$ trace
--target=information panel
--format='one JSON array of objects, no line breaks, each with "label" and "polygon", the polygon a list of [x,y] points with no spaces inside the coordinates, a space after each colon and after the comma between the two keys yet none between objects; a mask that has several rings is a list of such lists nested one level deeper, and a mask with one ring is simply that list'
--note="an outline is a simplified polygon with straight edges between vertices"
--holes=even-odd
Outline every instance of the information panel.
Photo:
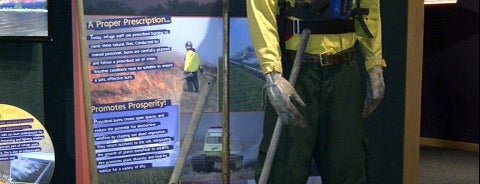
[{"label": "information panel", "polygon": [[[108,104],[101,106],[94,106],[93,120],[94,126],[94,139],[96,152],[98,173],[105,173],[145,169],[154,167],[169,166],[175,165],[176,155],[178,151],[177,139],[178,106],[171,106],[170,101],[162,100],[147,100],[142,101]],[[102,113],[96,113],[100,111],[105,111]]]},{"label": "information panel", "polygon": [[171,29],[164,26],[171,24],[172,20],[170,16],[148,16],[139,17],[133,16],[117,17],[87,16],[86,21],[88,54],[92,103],[93,127],[97,169],[99,174],[138,170],[159,167],[169,167],[174,166],[179,148],[178,129],[179,118],[180,81],[182,74],[174,60],[165,59],[172,50],[172,46],[163,41],[169,39]]},{"label": "information panel", "polygon": [[49,183],[54,171],[55,159],[54,148],[48,133],[40,122],[33,116],[29,113],[17,107],[5,104],[0,104],[0,183]]},{"label": "information panel", "polygon": [[[221,179],[220,165],[221,142],[209,143],[212,139],[221,140],[221,98],[223,81],[219,75],[223,72],[223,21],[221,15],[221,1],[152,1],[146,2],[122,1],[118,3],[105,3],[101,1],[85,0],[85,21],[88,63],[88,70],[83,73],[89,75],[92,107],[94,149],[99,183],[165,183],[169,180],[179,152],[181,143],[202,90],[203,75],[216,76],[218,80],[209,94],[196,134],[181,177],[181,183],[218,183]],[[248,30],[247,20],[244,16],[231,18],[230,71],[231,111],[243,111],[231,119],[232,131],[232,155],[236,167],[232,172],[232,182],[251,182],[254,176],[257,148],[261,137],[262,103],[263,76],[255,56]],[[244,11],[245,1],[233,2],[239,11]],[[189,67],[200,64],[201,71]],[[203,158],[207,158],[209,162],[203,166]],[[195,59],[192,55],[198,56],[198,63],[194,64]],[[191,73],[196,73],[197,78],[191,78]]]}]

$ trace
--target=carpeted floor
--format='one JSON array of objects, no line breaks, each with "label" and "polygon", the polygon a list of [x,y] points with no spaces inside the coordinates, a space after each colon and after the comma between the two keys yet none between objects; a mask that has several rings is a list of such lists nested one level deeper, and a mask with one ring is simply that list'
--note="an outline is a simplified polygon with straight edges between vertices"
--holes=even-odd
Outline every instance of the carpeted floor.
[{"label": "carpeted floor", "polygon": [[[419,180],[419,184],[479,184],[479,153],[470,151],[456,150],[434,147],[420,146]],[[317,177],[310,177],[307,184],[321,184],[320,177],[316,176]]]},{"label": "carpeted floor", "polygon": [[474,152],[466,151],[422,146],[420,149],[420,167],[419,171],[420,179],[419,183],[422,184],[479,184],[479,152]]}]

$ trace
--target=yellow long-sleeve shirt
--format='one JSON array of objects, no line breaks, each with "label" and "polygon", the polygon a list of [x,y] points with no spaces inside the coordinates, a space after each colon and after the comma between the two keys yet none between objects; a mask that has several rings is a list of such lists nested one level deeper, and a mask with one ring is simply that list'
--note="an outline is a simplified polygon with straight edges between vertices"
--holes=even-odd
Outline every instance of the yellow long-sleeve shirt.
[{"label": "yellow long-sleeve shirt", "polygon": [[[382,56],[380,6],[379,0],[360,0],[360,7],[369,9],[369,14],[364,16],[365,21],[374,38],[368,38],[360,26],[359,22],[355,20],[355,28],[356,32],[339,34],[311,34],[305,53],[314,54],[321,54],[326,52],[335,53],[352,47],[358,41],[360,49],[364,56],[365,64],[367,70],[377,66],[386,67],[386,63]],[[264,73],[275,71],[282,73],[281,56],[281,52],[278,32],[276,15],[278,14],[278,0],[247,0],[247,14],[250,32],[252,37],[252,42],[255,49],[260,66]],[[285,46],[287,50],[297,50],[301,35],[297,34],[285,42]],[[295,0],[285,0],[293,5]]]},{"label": "yellow long-sleeve shirt", "polygon": [[186,54],[185,55],[185,60],[184,71],[187,72],[197,72],[201,66],[200,60],[198,55],[199,54],[192,50],[188,50]]}]

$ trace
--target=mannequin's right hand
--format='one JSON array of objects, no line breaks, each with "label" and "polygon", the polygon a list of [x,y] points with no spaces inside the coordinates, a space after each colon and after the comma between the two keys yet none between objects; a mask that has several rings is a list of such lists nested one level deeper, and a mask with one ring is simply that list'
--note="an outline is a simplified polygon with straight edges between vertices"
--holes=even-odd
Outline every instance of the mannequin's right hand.
[{"label": "mannequin's right hand", "polygon": [[268,94],[270,104],[272,105],[283,124],[291,124],[302,127],[307,127],[307,124],[304,118],[292,102],[293,101],[297,102],[301,107],[306,105],[297,93],[292,85],[286,79],[282,77],[280,73],[274,72],[269,73],[265,74],[266,82],[266,87],[265,85],[267,96]]}]

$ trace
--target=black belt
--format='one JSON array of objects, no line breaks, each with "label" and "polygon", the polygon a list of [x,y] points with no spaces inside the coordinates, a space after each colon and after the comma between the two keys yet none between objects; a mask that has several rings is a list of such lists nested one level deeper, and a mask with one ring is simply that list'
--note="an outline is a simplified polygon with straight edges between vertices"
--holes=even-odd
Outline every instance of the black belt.
[{"label": "black belt", "polygon": [[[328,66],[356,59],[356,49],[352,47],[343,51],[333,54],[327,54],[329,53],[317,55],[319,54],[312,54],[304,53],[303,56],[302,60],[303,62],[312,63],[318,63],[322,66]],[[291,54],[295,55],[295,51],[288,51],[289,56]]]},{"label": "black belt", "polygon": [[328,20],[320,21],[302,20],[296,19],[292,20],[287,18],[285,28],[285,35],[297,34],[301,34],[302,30],[307,28],[311,30],[311,34],[338,34],[354,32],[355,31],[354,27],[354,23],[352,19],[344,20]]}]

